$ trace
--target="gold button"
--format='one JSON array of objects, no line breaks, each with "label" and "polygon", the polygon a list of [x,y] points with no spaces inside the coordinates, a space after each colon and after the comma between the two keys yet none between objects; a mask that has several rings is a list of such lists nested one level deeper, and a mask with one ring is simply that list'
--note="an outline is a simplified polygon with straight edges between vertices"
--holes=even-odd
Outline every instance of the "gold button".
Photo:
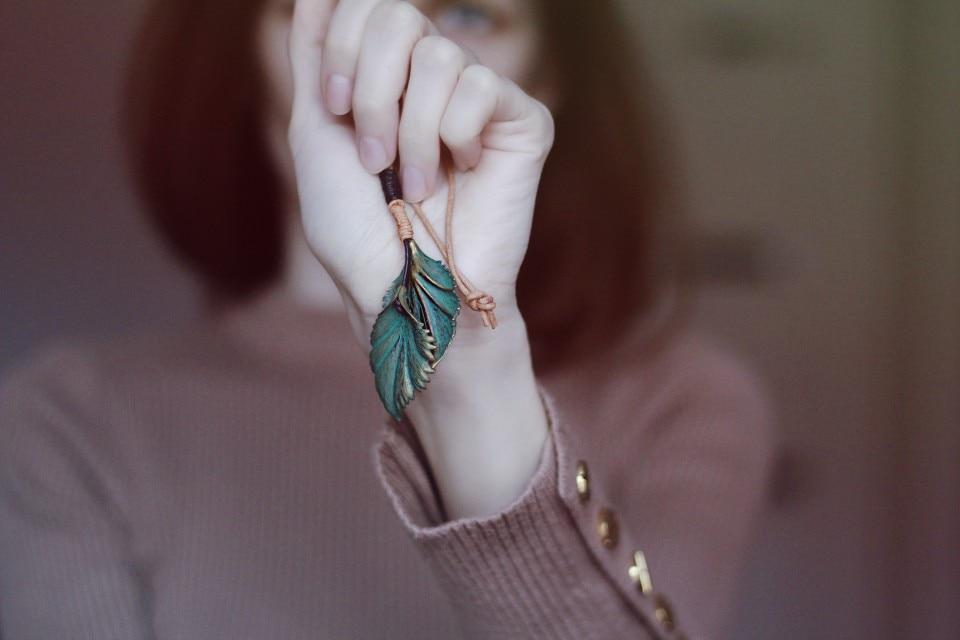
[{"label": "gold button", "polygon": [[576,470],[576,475],[575,479],[577,492],[581,502],[585,501],[589,498],[590,494],[589,479],[587,465],[583,460],[577,461]]},{"label": "gold button", "polygon": [[611,510],[607,508],[601,508],[598,513],[598,518],[597,529],[602,545],[608,549],[616,547],[618,539],[618,524],[616,514]]},{"label": "gold button", "polygon": [[648,566],[643,552],[638,550],[634,552],[633,561],[628,569],[629,576],[643,595],[648,595],[653,591],[652,582]]},{"label": "gold button", "polygon": [[674,628],[675,624],[674,615],[670,604],[664,596],[659,594],[655,596],[654,603],[655,608],[654,613],[658,621],[665,630],[670,631]]}]

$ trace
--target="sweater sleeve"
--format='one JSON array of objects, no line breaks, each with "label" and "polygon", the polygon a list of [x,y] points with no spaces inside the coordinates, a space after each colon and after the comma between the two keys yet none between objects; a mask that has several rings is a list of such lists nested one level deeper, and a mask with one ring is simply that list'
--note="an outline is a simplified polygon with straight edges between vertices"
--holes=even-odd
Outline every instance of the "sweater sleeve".
[{"label": "sweater sleeve", "polygon": [[88,372],[73,370],[75,383],[66,384],[58,373],[79,363],[72,354],[58,351],[7,376],[0,390],[0,620],[4,640],[24,640],[57,638],[134,640],[150,638],[136,572],[126,556],[124,528],[95,447],[83,434],[84,418],[96,386]]},{"label": "sweater sleeve", "polygon": [[541,387],[540,392],[549,420],[549,434],[538,467],[521,495],[500,513],[487,517],[442,522],[427,471],[408,442],[387,422],[375,452],[375,463],[379,476],[399,516],[439,580],[457,612],[466,638],[590,639],[671,637],[650,626],[649,621],[630,599],[623,596],[611,576],[597,562],[558,489],[558,449],[565,447],[564,433],[556,428],[558,415],[550,394]]},{"label": "sweater sleeve", "polygon": [[550,434],[540,464],[521,496],[501,512],[485,518],[442,521],[426,470],[408,443],[388,424],[374,453],[378,473],[397,513],[454,604],[468,638],[721,638],[725,630],[739,573],[763,499],[772,451],[767,406],[755,382],[736,366],[711,362],[689,367],[662,386],[670,389],[638,404],[634,380],[626,387],[624,409],[594,414],[604,421],[560,407],[551,392],[539,385],[550,422]]}]

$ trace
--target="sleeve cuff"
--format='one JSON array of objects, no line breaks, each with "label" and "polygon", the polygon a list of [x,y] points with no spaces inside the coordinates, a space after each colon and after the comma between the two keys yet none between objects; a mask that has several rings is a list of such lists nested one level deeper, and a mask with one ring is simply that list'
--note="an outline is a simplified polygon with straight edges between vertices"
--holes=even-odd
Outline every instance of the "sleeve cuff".
[{"label": "sleeve cuff", "polygon": [[558,448],[563,447],[562,430],[555,429],[557,417],[552,398],[540,387],[540,393],[549,417],[549,433],[539,464],[527,486],[515,502],[496,515],[443,522],[426,471],[407,442],[390,425],[385,428],[374,455],[377,473],[403,524],[434,571],[459,614],[468,638],[550,637],[555,638],[612,637],[638,637],[639,620],[633,608],[623,600],[603,569],[598,567],[558,489]]}]

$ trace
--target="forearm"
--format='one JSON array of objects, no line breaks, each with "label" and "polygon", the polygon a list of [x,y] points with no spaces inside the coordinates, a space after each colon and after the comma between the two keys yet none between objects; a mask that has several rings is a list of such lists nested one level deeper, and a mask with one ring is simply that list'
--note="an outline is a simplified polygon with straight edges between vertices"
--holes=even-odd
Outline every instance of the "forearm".
[{"label": "forearm", "polygon": [[405,412],[419,433],[450,519],[486,516],[500,511],[520,496],[537,467],[547,436],[547,418],[536,387],[525,324],[516,307],[497,309],[501,325],[494,331],[473,325],[472,318],[462,326],[427,388]]}]

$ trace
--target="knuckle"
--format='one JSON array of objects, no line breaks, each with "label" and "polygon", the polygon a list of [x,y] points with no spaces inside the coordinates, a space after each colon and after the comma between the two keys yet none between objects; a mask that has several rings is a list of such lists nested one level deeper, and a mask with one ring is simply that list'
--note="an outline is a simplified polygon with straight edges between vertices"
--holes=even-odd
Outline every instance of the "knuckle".
[{"label": "knuckle", "polygon": [[323,60],[329,63],[344,63],[351,54],[351,49],[344,35],[339,32],[328,34],[323,44]]},{"label": "knuckle", "polygon": [[497,90],[500,80],[498,74],[488,67],[480,64],[472,64],[465,68],[461,76],[463,82],[472,88],[482,93],[493,92]]},{"label": "knuckle", "polygon": [[424,145],[432,138],[436,138],[437,134],[436,130],[432,129],[428,123],[420,119],[409,119],[401,121],[398,133],[398,142],[401,147],[406,149],[419,148]]},{"label": "knuckle", "polygon": [[465,55],[463,51],[456,43],[442,36],[430,35],[421,39],[414,48],[413,57],[414,62],[419,65],[434,67],[462,66],[465,60]]},{"label": "knuckle", "polygon": [[290,151],[294,161],[302,155],[305,136],[305,125],[301,119],[291,119],[286,132],[286,140],[287,146]]},{"label": "knuckle", "polygon": [[369,121],[375,118],[384,112],[386,105],[384,101],[375,96],[359,95],[354,98],[353,110],[357,119]]},{"label": "knuckle", "polygon": [[423,28],[425,21],[425,16],[413,5],[405,1],[393,1],[379,5],[375,10],[375,16],[372,16],[378,24],[388,27],[392,30],[406,31],[411,30],[419,30]]},{"label": "knuckle", "polygon": [[552,113],[549,108],[540,101],[534,100],[535,110],[537,114],[536,122],[540,139],[543,140],[544,148],[547,152],[552,148],[555,138],[555,121]]},{"label": "knuckle", "polygon": [[302,128],[298,122],[291,120],[288,125],[286,131],[286,142],[292,151],[297,144],[302,134],[301,135]]},{"label": "knuckle", "polygon": [[439,134],[444,143],[451,148],[461,148],[470,143],[473,137],[473,135],[447,117],[444,117],[441,122],[440,130]]}]

